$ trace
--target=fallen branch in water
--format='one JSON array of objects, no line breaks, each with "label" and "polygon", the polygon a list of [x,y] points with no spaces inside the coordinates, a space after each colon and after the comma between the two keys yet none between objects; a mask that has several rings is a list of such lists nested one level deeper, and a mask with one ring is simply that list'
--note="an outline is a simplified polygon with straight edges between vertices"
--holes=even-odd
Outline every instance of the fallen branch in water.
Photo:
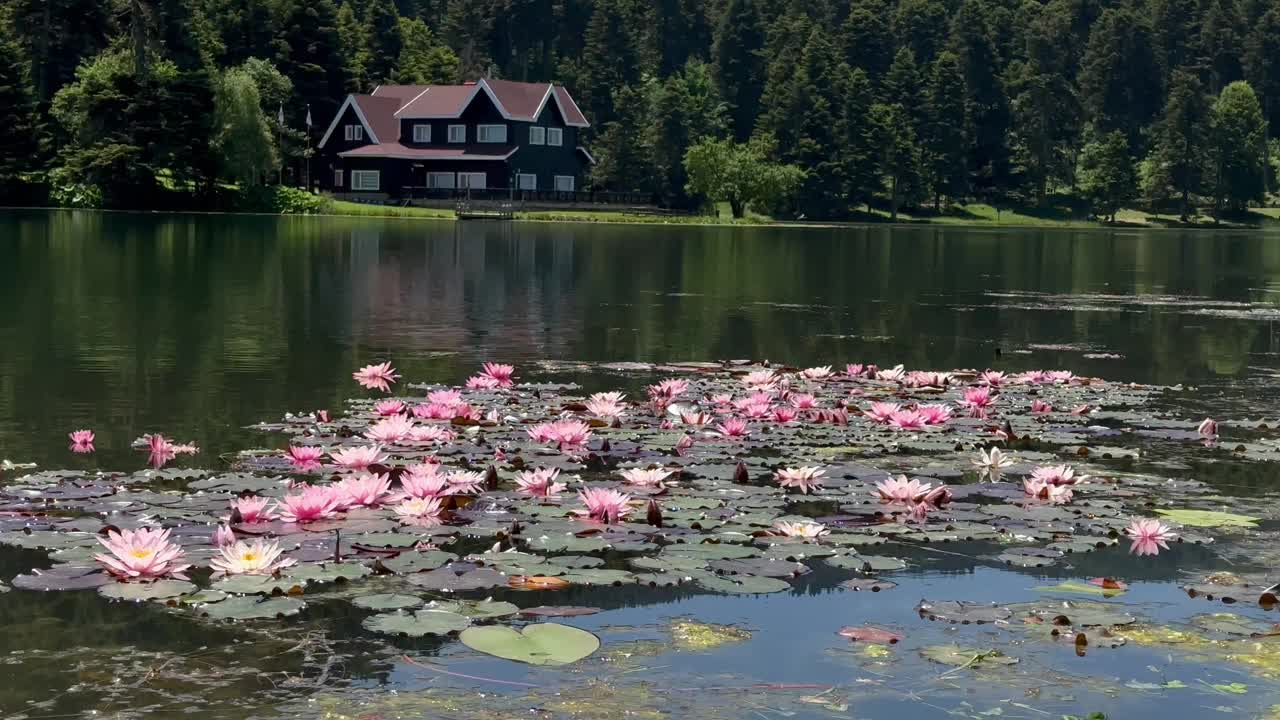
[{"label": "fallen branch in water", "polygon": [[541,687],[535,684],[503,680],[470,675],[451,671],[432,665],[420,662],[413,659],[407,655],[402,655],[402,659],[411,664],[437,673],[459,678],[500,684],[519,687],[536,688]]}]

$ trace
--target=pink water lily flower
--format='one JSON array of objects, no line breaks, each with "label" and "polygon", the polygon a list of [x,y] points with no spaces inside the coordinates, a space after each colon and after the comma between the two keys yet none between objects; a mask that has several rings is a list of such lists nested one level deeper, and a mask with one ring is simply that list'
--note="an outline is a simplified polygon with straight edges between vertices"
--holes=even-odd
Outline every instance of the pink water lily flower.
[{"label": "pink water lily flower", "polygon": [[1147,518],[1138,518],[1133,520],[1124,532],[1131,540],[1130,552],[1137,555],[1157,555],[1161,549],[1169,549],[1168,542],[1177,538],[1176,534],[1167,526],[1155,519]]},{"label": "pink water lily flower", "polygon": [[927,424],[924,416],[915,410],[900,410],[890,414],[887,424],[892,428],[899,430],[915,431],[924,430]]},{"label": "pink water lily flower", "polygon": [[1064,504],[1070,502],[1073,497],[1072,485],[1057,485],[1034,478],[1026,478],[1023,483],[1025,493],[1033,499],[1044,501],[1054,504]]},{"label": "pink water lily flower", "polygon": [[876,490],[879,495],[881,502],[908,505],[921,500],[928,495],[932,487],[930,483],[923,483],[916,479],[908,479],[904,474],[895,478],[891,478],[880,481],[876,484]]},{"label": "pink water lily flower", "polygon": [[286,495],[279,500],[282,521],[293,523],[307,523],[332,518],[337,514],[340,503],[346,499],[341,492],[325,486],[305,486],[300,494]]},{"label": "pink water lily flower", "polygon": [[781,407],[781,406],[772,410],[772,419],[778,423],[787,423],[795,421],[798,415],[795,409],[788,407]]},{"label": "pink water lily flower", "polygon": [[427,399],[429,403],[447,406],[459,405],[464,403],[465,401],[461,392],[455,389],[438,389],[428,393]]},{"label": "pink water lily flower", "polygon": [[388,458],[377,445],[372,446],[358,446],[346,448],[338,451],[331,451],[330,456],[334,463],[348,470],[364,470],[372,465],[384,463]]},{"label": "pink water lily flower", "polygon": [[744,420],[737,418],[728,418],[716,426],[716,430],[721,436],[731,438],[741,438],[750,435],[749,424]]},{"label": "pink water lily flower", "polygon": [[487,362],[482,365],[482,374],[495,380],[502,387],[511,387],[514,383],[514,375],[515,369],[513,365]]},{"label": "pink water lily flower", "polygon": [[540,468],[518,473],[515,478],[520,493],[536,497],[555,497],[567,488],[567,484],[556,482],[561,470],[554,468]]},{"label": "pink water lily flower", "polygon": [[348,476],[333,486],[334,491],[339,492],[345,497],[345,503],[341,503],[345,508],[356,507],[378,507],[390,498],[390,480],[387,474],[370,473],[361,475],[357,477]]},{"label": "pink water lily flower", "polygon": [[693,438],[686,434],[681,436],[674,445],[674,451],[680,456],[684,456],[693,446],[695,442]]},{"label": "pink water lily flower", "polygon": [[877,371],[875,376],[878,380],[894,382],[902,380],[905,376],[904,366],[901,363],[890,369]]},{"label": "pink water lily flower", "polygon": [[222,547],[234,544],[237,540],[234,531],[228,526],[224,524],[219,524],[216,529],[213,536],[213,544],[217,547]]},{"label": "pink water lily flower", "polygon": [[456,434],[449,429],[436,425],[427,425],[425,426],[415,426],[409,431],[408,439],[420,442],[425,442],[448,443],[455,439]]},{"label": "pink water lily flower", "polygon": [[880,424],[884,424],[888,423],[890,418],[893,414],[902,410],[902,406],[898,403],[880,402],[872,402],[870,410],[864,411],[864,415],[874,422]]},{"label": "pink water lily flower", "polygon": [[1006,376],[1004,372],[992,370],[987,370],[980,374],[980,380],[987,385],[993,387],[999,387],[1004,384],[1006,380]]},{"label": "pink water lily flower", "polygon": [[470,377],[465,381],[465,388],[473,390],[491,390],[501,387],[501,382],[490,376],[481,374]]},{"label": "pink water lily flower", "polygon": [[173,444],[160,433],[143,435],[143,439],[146,443],[149,451],[149,463],[156,468],[160,468],[176,457],[177,453]]},{"label": "pink water lily flower", "polygon": [[794,537],[815,540],[828,535],[830,531],[823,525],[815,522],[803,521],[780,521],[775,521],[771,529],[773,534],[788,537]]},{"label": "pink water lily flower", "polygon": [[72,452],[80,454],[95,452],[94,440],[95,442],[95,433],[91,430],[85,429],[74,431],[68,434],[71,444],[69,448]]},{"label": "pink water lily flower", "polygon": [[250,541],[238,541],[231,545],[220,548],[219,555],[212,559],[211,564],[216,573],[228,576],[233,575],[272,575],[284,568],[295,565],[297,561],[292,558],[281,558],[283,551],[277,540],[267,540],[260,537]]},{"label": "pink water lily flower", "polygon": [[271,499],[266,497],[256,496],[246,496],[233,499],[229,504],[233,513],[239,512],[240,522],[246,524],[269,522],[277,518]]},{"label": "pink water lily flower", "polygon": [[632,511],[628,504],[631,500],[631,496],[610,488],[588,488],[578,492],[579,499],[587,509],[574,511],[579,515],[596,522],[613,525]]},{"label": "pink water lily flower", "polygon": [[963,391],[963,399],[958,403],[972,410],[984,410],[992,405],[995,400],[995,396],[993,395],[989,386],[980,386],[982,387],[968,388]]},{"label": "pink water lily flower", "polygon": [[796,394],[789,397],[789,402],[796,410],[803,410],[812,409],[817,406],[817,400],[815,396],[811,394]]},{"label": "pink water lily flower", "polygon": [[1052,406],[1048,403],[1041,400],[1037,399],[1032,401],[1030,409],[1033,414],[1047,414],[1052,412],[1053,410]]},{"label": "pink water lily flower", "polygon": [[353,373],[353,378],[363,387],[367,389],[376,389],[388,393],[392,384],[400,377],[389,361],[383,363],[367,365]]},{"label": "pink water lily flower", "polygon": [[760,419],[766,417],[771,414],[771,407],[769,403],[752,403],[744,406],[741,411],[744,416],[751,419]]},{"label": "pink water lily flower", "polygon": [[317,422],[327,423],[331,421],[330,415],[328,411],[323,409],[315,411],[314,416]]},{"label": "pink water lily flower", "polygon": [[756,390],[771,390],[775,388],[779,380],[776,374],[771,370],[756,370],[748,373],[741,378],[742,384],[751,389]]},{"label": "pink water lily flower", "polygon": [[166,577],[186,579],[184,572],[191,565],[180,563],[185,554],[176,543],[170,542],[170,529],[141,528],[136,530],[109,530],[106,538],[98,537],[99,542],[111,553],[95,555],[95,560],[104,565],[107,572],[121,580],[153,580]]},{"label": "pink water lily flower", "polygon": [[866,369],[864,365],[859,363],[850,363],[846,365],[846,375],[852,378],[862,376]]},{"label": "pink water lily flower", "polygon": [[446,496],[452,494],[454,487],[450,484],[448,476],[439,472],[439,466],[428,464],[412,465],[400,478],[403,496],[411,498],[429,498]]},{"label": "pink water lily flower", "polygon": [[1031,479],[1043,483],[1056,486],[1071,485],[1077,484],[1083,480],[1083,476],[1077,477],[1074,470],[1070,466],[1064,465],[1044,466],[1035,468],[1031,474]]},{"label": "pink water lily flower", "polygon": [[950,406],[942,404],[926,404],[918,407],[917,411],[923,418],[926,425],[934,426],[943,425],[950,421],[952,417],[952,410]]},{"label": "pink water lily flower", "polygon": [[704,426],[710,424],[714,420],[713,416],[701,411],[691,412],[681,413],[681,422],[686,425]]},{"label": "pink water lily flower", "polygon": [[363,435],[378,444],[386,445],[391,444],[407,439],[415,426],[414,421],[402,415],[394,415],[383,419],[369,427]]},{"label": "pink water lily flower", "polygon": [[1214,420],[1210,418],[1205,418],[1197,427],[1198,434],[1205,438],[1211,439],[1218,437],[1218,423]]},{"label": "pink water lily flower", "polygon": [[805,466],[797,468],[784,468],[775,472],[775,480],[785,489],[798,489],[802,494],[807,494],[822,487],[825,470],[815,467]]},{"label": "pink water lily flower", "polygon": [[320,460],[326,452],[325,448],[318,446],[290,446],[283,454],[290,462],[295,470],[306,471],[317,468],[321,466]]},{"label": "pink water lily flower", "polygon": [[537,442],[545,444],[555,444],[563,451],[572,451],[581,450],[592,436],[590,426],[578,420],[562,420],[557,422],[539,424],[527,430],[527,434]]},{"label": "pink water lily flower", "polygon": [[808,380],[825,380],[831,378],[833,374],[832,367],[829,365],[825,366],[821,366],[808,368],[801,371],[800,375]]},{"label": "pink water lily flower", "polygon": [[482,471],[455,471],[448,474],[447,478],[450,486],[450,494],[464,495],[477,494],[483,491],[486,478],[486,473]]},{"label": "pink water lily flower", "polygon": [[402,400],[388,399],[379,401],[374,404],[374,410],[379,415],[385,417],[402,414],[406,410],[406,405]]},{"label": "pink water lily flower", "polygon": [[413,525],[438,524],[440,516],[443,512],[444,506],[441,498],[410,498],[393,507],[394,511],[403,521]]},{"label": "pink water lily flower", "polygon": [[945,387],[950,381],[952,374],[948,373],[925,371],[910,371],[902,379],[904,386],[913,388],[936,387]]},{"label": "pink water lily flower", "polygon": [[627,403],[623,402],[625,395],[619,392],[603,392],[592,394],[585,404],[588,412],[595,416],[606,419],[620,419],[625,415],[628,407]]},{"label": "pink water lily flower", "polygon": [[674,473],[674,471],[661,468],[650,469],[636,468],[631,468],[618,472],[629,484],[643,487],[658,488],[664,487],[664,481]]}]

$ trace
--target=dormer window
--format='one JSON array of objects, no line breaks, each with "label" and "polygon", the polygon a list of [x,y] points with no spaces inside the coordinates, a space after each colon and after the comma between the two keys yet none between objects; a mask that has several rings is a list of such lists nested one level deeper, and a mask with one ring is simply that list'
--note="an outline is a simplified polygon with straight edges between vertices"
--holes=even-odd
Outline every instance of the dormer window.
[{"label": "dormer window", "polygon": [[448,125],[448,143],[466,143],[466,125]]},{"label": "dormer window", "polygon": [[477,141],[481,143],[505,143],[507,140],[507,126],[503,124],[496,124],[494,125],[479,125],[477,131]]},{"label": "dormer window", "polygon": [[548,128],[546,132],[546,144],[550,146],[563,146],[563,130],[560,128]]},{"label": "dormer window", "polygon": [[529,127],[529,145],[546,145],[546,128],[535,126]]},{"label": "dormer window", "polygon": [[358,124],[344,126],[344,139],[347,141],[363,141],[364,137],[363,126]]},{"label": "dormer window", "polygon": [[413,126],[413,141],[416,143],[426,144],[431,142],[431,125],[427,124],[417,124]]}]

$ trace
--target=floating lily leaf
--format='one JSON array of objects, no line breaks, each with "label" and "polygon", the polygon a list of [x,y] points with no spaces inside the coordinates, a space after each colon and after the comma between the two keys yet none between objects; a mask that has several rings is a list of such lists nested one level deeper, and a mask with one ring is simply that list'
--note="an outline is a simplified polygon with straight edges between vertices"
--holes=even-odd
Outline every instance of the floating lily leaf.
[{"label": "floating lily leaf", "polygon": [[399,574],[411,573],[437,569],[458,558],[454,554],[433,550],[419,552],[403,552],[393,558],[387,558],[379,561],[383,568],[391,572]]},{"label": "floating lily leaf", "polygon": [[861,591],[878,592],[894,588],[898,585],[893,582],[876,578],[852,578],[841,583],[840,586],[846,589],[854,591]]},{"label": "floating lily leaf", "polygon": [[1215,511],[1183,509],[1157,509],[1155,512],[1165,518],[1182,525],[1197,527],[1255,527],[1259,518],[1244,515]]},{"label": "floating lily leaf", "polygon": [[973,603],[962,601],[948,601],[932,602],[925,600],[916,607],[921,616],[928,619],[963,624],[975,623],[980,624],[1004,621],[1012,617],[1012,612],[1009,608],[992,604]]},{"label": "floating lily leaf", "polygon": [[951,666],[967,668],[981,668],[993,666],[1006,666],[1015,664],[1019,662],[1017,658],[1006,656],[995,650],[982,650],[952,645],[936,645],[920,649],[921,656],[930,661]]},{"label": "floating lily leaf", "polygon": [[231,596],[216,590],[201,590],[197,592],[177,598],[179,605],[192,606],[220,602]]},{"label": "floating lily leaf", "polygon": [[628,559],[628,564],[635,569],[665,572],[674,571],[707,569],[709,560],[703,557],[662,553],[655,557],[636,557]]},{"label": "floating lily leaf", "polygon": [[680,557],[703,558],[707,560],[740,559],[759,556],[761,551],[749,547],[724,543],[717,544],[703,543],[701,544],[683,544],[671,546],[665,549],[661,556],[672,557]]},{"label": "floating lily leaf", "polygon": [[296,592],[301,590],[301,582],[293,579],[275,578],[271,576],[253,575],[233,575],[219,580],[213,584],[212,589],[229,594],[267,594]]},{"label": "floating lily leaf", "polygon": [[573,627],[552,623],[528,625],[520,631],[504,626],[487,626],[466,628],[460,637],[463,644],[479,652],[510,660],[535,665],[563,665],[578,661],[594,653],[600,646],[599,638],[591,633]]},{"label": "floating lily leaf", "polygon": [[380,611],[387,610],[400,610],[416,608],[423,605],[423,600],[417,596],[391,593],[389,594],[377,594],[358,597],[352,600],[353,604],[361,608]]},{"label": "floating lily leaf", "polygon": [[220,602],[202,606],[202,613],[214,619],[246,620],[257,619],[265,619],[295,615],[305,607],[305,603],[295,598],[279,597],[262,599],[252,596],[230,598]]},{"label": "floating lily leaf", "polygon": [[403,635],[411,637],[420,637],[428,635],[446,635],[466,629],[470,624],[470,620],[461,614],[444,611],[420,610],[412,613],[404,612],[385,613],[367,617],[361,625],[371,631],[391,635]]},{"label": "floating lily leaf", "polygon": [[719,560],[710,562],[710,567],[713,571],[728,575],[751,575],[780,578],[790,578],[799,576],[811,572],[808,567],[800,563],[784,561],[777,561],[760,558],[751,558],[735,560]]},{"label": "floating lily leaf", "polygon": [[480,620],[511,616],[519,612],[519,608],[512,603],[500,601],[484,600],[480,601],[434,601],[426,606],[426,610],[435,611],[451,612],[463,615],[472,620]]},{"label": "floating lily leaf", "polygon": [[706,574],[699,574],[694,578],[698,585],[710,591],[732,594],[766,594],[789,590],[792,585],[782,580],[773,578],[752,576],[737,576],[729,577]]},{"label": "floating lily leaf", "polygon": [[485,589],[506,585],[508,581],[507,576],[491,568],[476,568],[465,563],[455,563],[436,570],[408,575],[406,579],[411,583],[427,589],[451,592]]},{"label": "floating lily leaf", "polygon": [[547,535],[533,537],[528,540],[528,545],[531,549],[544,552],[563,552],[582,553],[603,551],[608,548],[608,543],[595,536],[583,537],[567,534]]},{"label": "floating lily leaf", "polygon": [[77,590],[95,588],[115,582],[111,576],[103,572],[96,566],[58,565],[50,569],[17,576],[12,579],[12,587],[27,590],[52,591]]},{"label": "floating lily leaf", "polygon": [[373,572],[369,567],[354,562],[341,562],[320,565],[310,564],[299,565],[288,569],[282,579],[302,583],[320,583],[352,580],[364,577]]},{"label": "floating lily leaf", "polygon": [[1012,566],[1029,568],[1050,566],[1056,563],[1058,558],[1063,556],[1063,552],[1046,548],[1010,548],[999,555],[996,560]]},{"label": "floating lily leaf", "polygon": [[895,644],[902,640],[903,636],[897,633],[879,628],[871,627],[859,627],[847,626],[839,629],[838,634],[853,641],[886,645]]},{"label": "floating lily leaf", "polygon": [[524,616],[539,617],[569,617],[595,614],[601,612],[600,608],[576,606],[538,606],[520,610],[518,613]]},{"label": "floating lily leaf", "polygon": [[575,572],[564,574],[560,579],[571,584],[580,585],[614,585],[634,582],[635,578],[633,574],[626,571],[610,569],[584,569]]},{"label": "floating lily leaf", "polygon": [[853,553],[845,555],[839,555],[824,559],[827,563],[839,568],[857,570],[863,572],[876,572],[900,570],[906,567],[905,561],[896,558],[881,556],[863,555]]},{"label": "floating lily leaf", "polygon": [[197,588],[193,583],[177,580],[162,579],[151,582],[114,583],[99,587],[98,592],[105,597],[118,600],[134,601],[153,600],[164,600],[174,598],[194,592]]}]

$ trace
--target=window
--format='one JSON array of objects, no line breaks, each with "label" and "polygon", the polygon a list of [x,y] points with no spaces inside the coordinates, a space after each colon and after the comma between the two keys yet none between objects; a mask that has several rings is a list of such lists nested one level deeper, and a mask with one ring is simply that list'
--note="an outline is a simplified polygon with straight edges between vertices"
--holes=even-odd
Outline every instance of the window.
[{"label": "window", "polygon": [[529,145],[546,145],[546,128],[535,126],[529,127]]},{"label": "window", "polygon": [[344,128],[344,138],[348,141],[363,141],[364,129],[362,125],[356,124],[354,125],[346,125]]},{"label": "window", "polygon": [[537,190],[537,176],[534,174],[528,174],[522,173],[517,175],[517,188],[521,190]]},{"label": "window", "polygon": [[437,190],[453,190],[453,173],[426,173],[426,187],[433,187]]},{"label": "window", "polygon": [[478,125],[477,141],[481,143],[505,143],[507,140],[507,129],[506,125]]},{"label": "window", "polygon": [[554,177],[554,182],[555,190],[559,192],[573,192],[575,188],[575,180],[574,176],[568,176],[558,175]]},{"label": "window", "polygon": [[351,189],[357,191],[372,191],[377,192],[380,188],[380,171],[358,170],[351,171]]},{"label": "window", "polygon": [[338,188],[343,187],[344,181],[344,171],[341,169],[336,169],[334,172],[334,187]]},{"label": "window", "polygon": [[448,143],[466,143],[466,125],[448,125]]},{"label": "window", "polygon": [[554,146],[563,146],[563,130],[560,128],[548,128],[546,134],[547,145]]},{"label": "window", "polygon": [[487,173],[458,173],[459,188],[483,189],[487,188]]},{"label": "window", "polygon": [[431,125],[427,124],[417,124],[413,126],[413,141],[416,143],[431,143]]}]

